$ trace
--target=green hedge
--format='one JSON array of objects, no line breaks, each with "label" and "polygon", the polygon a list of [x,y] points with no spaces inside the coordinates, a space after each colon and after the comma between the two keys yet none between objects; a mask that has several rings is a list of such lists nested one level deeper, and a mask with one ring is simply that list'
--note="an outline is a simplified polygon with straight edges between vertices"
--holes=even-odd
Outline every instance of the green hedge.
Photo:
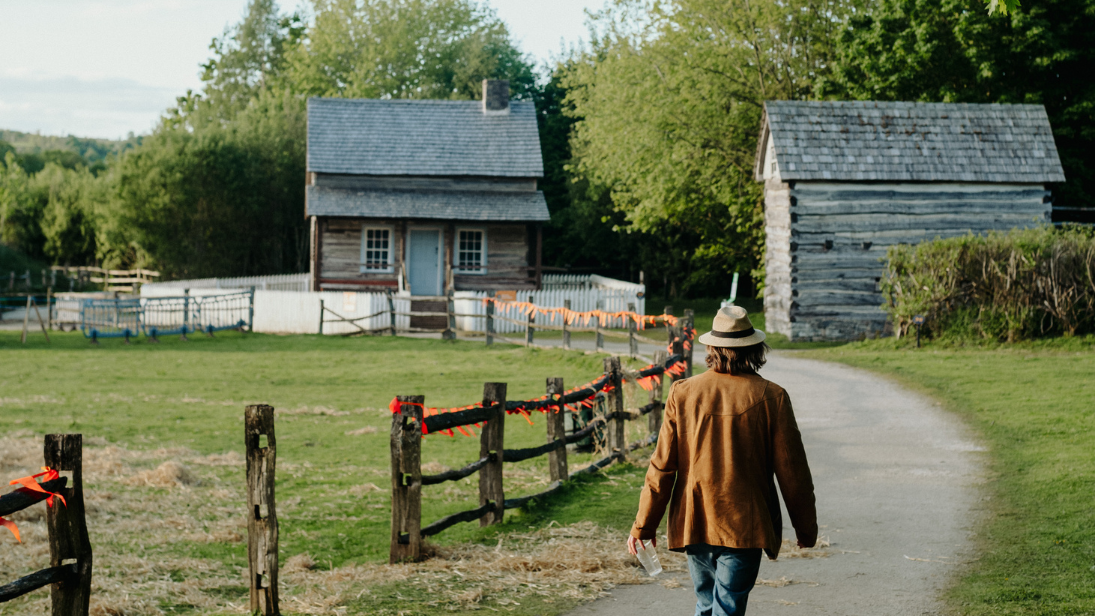
[{"label": "green hedge", "polygon": [[982,338],[1009,341],[1055,335],[1073,335],[1095,331],[1095,234],[1091,228],[1071,227],[1057,229],[1046,227],[935,240],[916,245],[891,246],[887,256],[887,271],[881,283],[887,309],[898,337],[908,332],[914,315],[926,316],[925,332],[935,337],[965,339]]}]

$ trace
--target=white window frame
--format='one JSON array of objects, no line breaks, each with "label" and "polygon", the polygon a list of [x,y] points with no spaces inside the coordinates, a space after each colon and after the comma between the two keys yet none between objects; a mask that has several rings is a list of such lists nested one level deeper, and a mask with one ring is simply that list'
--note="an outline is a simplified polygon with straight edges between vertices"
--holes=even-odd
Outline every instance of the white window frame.
[{"label": "white window frame", "polygon": [[[361,228],[361,234],[359,264],[359,272],[364,273],[381,274],[394,272],[394,255],[396,248],[396,237],[394,227],[386,225],[363,224]],[[382,268],[366,267],[366,252],[367,232],[370,230],[383,230],[388,232],[388,250],[386,267]]]},{"label": "white window frame", "polygon": [[[454,275],[483,275],[487,274],[488,266],[487,258],[488,254],[488,239],[487,230],[482,227],[456,227],[454,237],[452,262]],[[464,231],[472,231],[481,233],[482,237],[482,244],[480,253],[481,257],[481,262],[480,269],[476,270],[464,270],[459,267],[460,247],[460,233]]]}]

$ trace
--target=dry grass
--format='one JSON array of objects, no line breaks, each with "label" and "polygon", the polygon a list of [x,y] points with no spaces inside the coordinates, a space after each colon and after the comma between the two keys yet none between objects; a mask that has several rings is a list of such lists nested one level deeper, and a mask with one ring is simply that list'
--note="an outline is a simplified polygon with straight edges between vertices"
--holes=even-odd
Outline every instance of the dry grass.
[{"label": "dry grass", "polygon": [[[225,599],[225,588],[241,589],[246,583],[245,571],[217,560],[179,556],[175,544],[242,543],[246,537],[242,476],[243,457],[236,453],[204,456],[184,448],[133,451],[88,438],[84,448],[85,501],[95,557],[92,614],[96,616],[152,616],[180,609],[205,614],[246,612],[246,606]],[[432,606],[448,609],[472,609],[521,603],[523,597],[536,595],[547,601],[595,598],[616,585],[641,583],[647,579],[635,559],[626,554],[624,533],[585,522],[564,527],[553,523],[541,530],[502,535],[495,546],[464,544],[453,547],[430,547],[433,557],[421,563],[400,565],[360,564],[332,568],[303,553],[284,560],[281,575],[283,607],[299,614],[347,614],[347,605],[365,600],[378,588],[402,583],[427,591]],[[49,565],[44,503],[12,516],[22,530],[23,544],[0,533],[0,581],[8,581]],[[0,438],[0,477],[14,478],[35,472],[41,464],[41,438],[22,431]],[[0,606],[0,614],[48,614],[48,592],[38,591],[25,598]],[[662,550],[661,559],[666,570],[683,570],[684,556]],[[538,481],[530,471],[507,472],[507,480],[531,485]],[[351,494],[382,490],[374,482],[352,488]],[[283,511],[295,505],[290,498],[283,503]]]}]

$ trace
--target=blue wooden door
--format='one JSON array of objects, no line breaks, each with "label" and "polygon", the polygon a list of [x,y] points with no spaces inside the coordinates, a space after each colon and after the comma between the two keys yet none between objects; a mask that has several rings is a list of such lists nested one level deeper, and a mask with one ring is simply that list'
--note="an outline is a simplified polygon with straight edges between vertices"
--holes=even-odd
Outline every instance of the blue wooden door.
[{"label": "blue wooden door", "polygon": [[441,276],[440,265],[441,235],[440,230],[411,230],[409,234],[408,254],[408,273],[411,295],[440,295],[440,284]]}]

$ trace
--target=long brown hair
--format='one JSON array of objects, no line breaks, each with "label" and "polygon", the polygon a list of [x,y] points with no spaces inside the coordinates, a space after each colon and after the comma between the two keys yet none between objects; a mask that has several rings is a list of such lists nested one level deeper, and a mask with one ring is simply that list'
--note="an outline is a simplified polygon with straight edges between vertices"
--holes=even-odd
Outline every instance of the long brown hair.
[{"label": "long brown hair", "polygon": [[743,347],[729,347],[707,346],[707,354],[705,360],[706,366],[718,373],[735,375],[744,374],[755,374],[766,364],[766,353],[771,349],[764,341],[756,344]]}]

